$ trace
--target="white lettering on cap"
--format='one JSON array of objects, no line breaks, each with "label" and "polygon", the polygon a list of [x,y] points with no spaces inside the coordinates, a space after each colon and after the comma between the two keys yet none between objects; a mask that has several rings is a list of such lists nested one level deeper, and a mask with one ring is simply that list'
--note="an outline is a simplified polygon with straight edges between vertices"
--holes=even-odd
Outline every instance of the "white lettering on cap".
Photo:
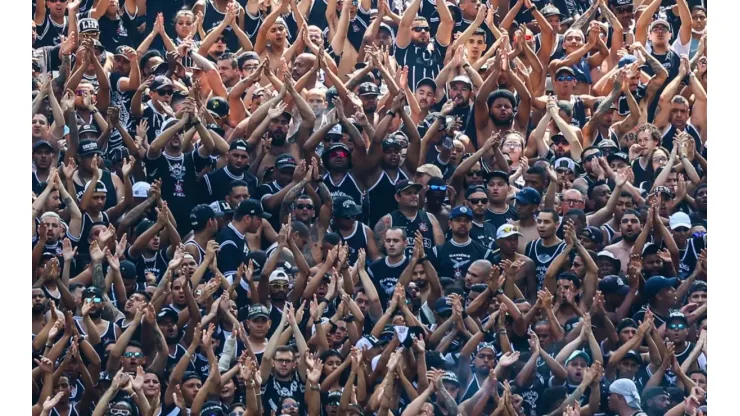
[{"label": "white lettering on cap", "polygon": [[92,143],[88,143],[84,145],[83,146],[83,150],[97,150],[97,144],[93,142]]}]

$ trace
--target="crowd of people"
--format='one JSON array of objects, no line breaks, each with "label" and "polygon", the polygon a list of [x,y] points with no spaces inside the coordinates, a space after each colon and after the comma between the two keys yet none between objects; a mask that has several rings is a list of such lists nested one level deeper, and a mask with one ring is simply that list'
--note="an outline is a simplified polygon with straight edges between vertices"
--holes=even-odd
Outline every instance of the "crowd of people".
[{"label": "crowd of people", "polygon": [[707,0],[290,0],[33,0],[32,213],[32,414],[47,416],[304,415],[497,416],[582,415],[647,416],[707,416]]}]

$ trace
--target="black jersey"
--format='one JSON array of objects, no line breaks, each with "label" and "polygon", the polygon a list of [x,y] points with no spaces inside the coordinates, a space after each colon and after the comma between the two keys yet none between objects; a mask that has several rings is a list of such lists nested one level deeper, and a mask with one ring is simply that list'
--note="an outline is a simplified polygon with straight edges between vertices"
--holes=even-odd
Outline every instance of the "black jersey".
[{"label": "black jersey", "polygon": [[161,134],[163,124],[169,117],[168,115],[159,111],[155,108],[152,100],[149,100],[144,106],[141,119],[147,120],[148,125],[147,136],[147,140],[150,145],[153,142],[155,138]]},{"label": "black jersey", "polygon": [[424,247],[427,252],[434,246],[434,241],[433,226],[428,214],[424,209],[419,209],[413,219],[407,218],[400,210],[396,210],[390,213],[391,227],[397,227],[404,228],[406,232],[407,243],[405,251],[405,255],[409,257],[413,255],[413,250],[416,231],[420,231],[422,236]]},{"label": "black jersey", "polygon": [[[461,12],[458,14],[459,18],[453,15],[453,18],[455,21],[453,32],[453,37],[456,32],[461,34],[467,30],[473,22],[472,20],[468,20],[463,17]],[[485,32],[485,42],[487,47],[491,47],[496,40],[492,32],[487,24],[481,24],[478,28],[484,32]],[[452,12],[453,5],[449,5],[450,11]]]},{"label": "black jersey", "polygon": [[603,233],[606,233],[606,238],[607,236],[606,243],[607,245],[612,244],[612,241],[617,232],[612,226],[607,223],[602,226],[601,229]]},{"label": "black jersey", "polygon": [[[618,114],[622,116],[627,116],[630,112],[627,96],[623,94],[618,98],[617,104],[618,110]],[[646,94],[647,90],[647,86],[644,84],[639,84],[636,90],[632,94],[638,104],[639,104]]]},{"label": "black jersey", "polygon": [[502,213],[497,213],[490,210],[490,207],[486,212],[485,217],[485,221],[493,226],[496,231],[502,225],[516,221],[519,219],[514,208],[507,205],[507,210]]},{"label": "black jersey", "polygon": [[[133,117],[130,112],[131,102],[135,91],[122,91],[120,82],[123,77],[120,73],[112,72],[109,76],[109,81],[111,89],[111,106],[119,108],[119,120],[124,129],[129,132],[135,130],[133,124]],[[117,128],[111,131],[107,145],[108,151],[116,148],[123,147],[123,143],[121,134]]]},{"label": "black jersey", "polygon": [[[335,184],[329,174],[324,175],[323,180],[334,200],[343,195],[348,196],[359,206],[362,206],[363,202],[363,192],[355,179],[351,173],[347,172],[343,178],[339,182]],[[394,193],[395,195],[395,188]]]},{"label": "black jersey", "polygon": [[[220,25],[226,16],[226,13],[217,10],[214,4],[214,0],[205,0],[204,14],[202,26],[204,31],[207,33],[212,29]],[[230,52],[236,52],[239,48],[239,41],[231,26],[228,26],[223,30],[222,35],[226,40],[226,44]]]},{"label": "black jersey", "polygon": [[381,304],[385,307],[392,296],[401,274],[408,264],[409,260],[409,256],[404,256],[403,260],[395,264],[391,264],[386,256],[371,263],[367,270],[369,276],[377,289]]},{"label": "black jersey", "polygon": [[[497,227],[494,227],[491,223],[487,222],[483,222],[481,225],[473,221],[472,226],[470,233],[470,237],[474,240],[478,242],[485,247],[491,249],[496,249],[496,237]],[[447,239],[449,240],[452,236],[448,236]]]},{"label": "black jersey", "polygon": [[545,247],[543,244],[542,239],[538,239],[527,243],[525,250],[525,255],[529,257],[535,264],[535,269],[537,281],[537,290],[542,290],[544,282],[545,273],[552,262],[563,250],[566,246],[566,242],[562,241],[550,247]]},{"label": "black jersey", "polygon": [[116,19],[111,19],[104,15],[98,20],[100,33],[99,39],[107,51],[115,51],[118,46],[128,46],[135,47],[139,44],[134,44],[129,38],[129,34],[137,29],[133,26],[135,22],[135,15],[133,19],[129,17],[126,19],[116,13]]},{"label": "black jersey", "polygon": [[264,210],[273,216],[268,220],[275,230],[279,230],[281,228],[280,215],[281,203],[276,204],[276,208],[272,209],[267,208],[264,203],[265,199],[281,191],[284,188],[278,184],[276,180],[271,182],[263,184],[258,187],[257,192],[258,197],[262,205]]},{"label": "black jersey", "polygon": [[228,169],[228,165],[208,173],[203,178],[203,182],[205,186],[201,188],[204,192],[202,200],[208,203],[219,200],[223,200],[228,193],[230,183],[235,180],[241,180],[247,183],[247,187],[250,195],[257,195],[258,179],[249,172],[245,171],[240,174],[233,173]]},{"label": "black jersey", "polygon": [[193,246],[197,249],[198,257],[194,256],[194,259],[198,265],[200,265],[205,257],[206,253],[206,250],[202,247],[200,245],[192,236],[191,238],[187,240],[184,244],[186,246]]},{"label": "black jersey", "polygon": [[61,44],[61,37],[67,35],[68,27],[68,21],[66,15],[64,18],[64,22],[60,25],[53,21],[48,12],[44,21],[41,25],[36,25],[36,31],[37,35],[36,40],[33,45],[34,48],[39,48],[47,46],[55,46]]},{"label": "black jersey", "polygon": [[152,273],[157,279],[157,283],[161,280],[168,267],[170,259],[167,253],[167,248],[162,248],[151,256],[147,258],[143,253],[138,257],[132,257],[129,252],[128,257],[136,264],[137,277],[137,281],[144,282],[145,280],[146,273]]},{"label": "black jersey", "polygon": [[[672,125],[669,125],[665,131],[662,136],[661,146],[665,148],[670,152],[673,148],[673,140],[675,136],[679,129]],[[696,151],[700,153],[703,148],[703,144],[701,139],[701,135],[696,127],[691,124],[692,123],[687,123],[683,130],[683,131],[687,133],[694,139],[696,147]]]},{"label": "black jersey", "polygon": [[408,66],[409,70],[408,83],[410,89],[415,90],[417,84],[421,79],[426,78],[435,79],[441,70],[444,64],[443,62],[446,51],[446,46],[441,45],[434,36],[430,42],[433,46],[432,50],[425,46],[424,47],[416,46],[413,42],[403,48],[396,46],[395,57],[400,67]]},{"label": "black jersey", "polygon": [[377,181],[367,189],[367,194],[369,205],[369,219],[368,224],[374,225],[385,215],[399,208],[398,204],[394,197],[396,190],[396,183],[400,180],[409,180],[408,176],[399,168],[398,175],[394,181],[384,169],[381,173]]},{"label": "black jersey", "polygon": [[[112,175],[110,171],[106,170],[102,170],[102,173],[99,180],[101,182],[105,185],[107,191],[105,203],[102,212],[116,206],[117,202],[117,196],[115,187],[112,179]],[[84,192],[85,188],[85,184],[80,185],[76,182],[74,182],[77,200],[81,202]]]},{"label": "black jersey", "polygon": [[584,127],[587,121],[586,111],[586,107],[584,102],[579,96],[571,96],[571,103],[573,107],[573,114],[571,124],[577,127],[582,128]]},{"label": "black jersey", "polygon": [[460,244],[452,240],[446,241],[443,245],[437,246],[432,248],[432,263],[435,267],[439,276],[452,278],[460,281],[464,278],[470,265],[475,261],[485,259],[492,261],[492,251],[470,237],[466,243]]},{"label": "black jersey", "polygon": [[249,252],[248,246],[246,243],[246,236],[238,231],[232,223],[230,223],[216,235],[216,241],[219,245],[219,250],[217,256],[217,260],[219,268],[223,273],[225,277],[235,274],[242,262],[244,262]]},{"label": "black jersey", "polygon": [[336,230],[331,229],[330,232],[334,232],[340,235],[341,239],[346,243],[348,250],[348,260],[349,264],[354,264],[357,260],[359,250],[364,248],[367,252],[367,244],[368,236],[364,224],[358,221],[355,221],[354,227],[351,233],[345,237],[338,229]]},{"label": "black jersey", "polygon": [[272,374],[264,381],[261,388],[262,402],[263,409],[265,409],[265,413],[274,412],[278,411],[278,405],[282,397],[289,397],[297,401],[299,408],[304,404],[305,385],[296,372],[293,375],[290,381],[279,381]]},{"label": "black jersey", "polygon": [[196,178],[198,173],[211,164],[211,157],[202,157],[197,149],[177,156],[172,156],[163,152],[157,157],[153,159],[147,154],[144,161],[151,180],[158,179],[162,181],[161,191],[163,199],[168,202],[168,206],[176,220],[179,234],[186,235],[191,229],[189,217],[190,212],[197,202]]},{"label": "black jersey", "polygon": [[[705,248],[704,239],[700,238],[692,237],[687,240],[686,248],[679,249],[679,265],[678,276],[680,280],[684,280],[693,273],[702,249]],[[663,245],[665,247],[664,242]]]}]

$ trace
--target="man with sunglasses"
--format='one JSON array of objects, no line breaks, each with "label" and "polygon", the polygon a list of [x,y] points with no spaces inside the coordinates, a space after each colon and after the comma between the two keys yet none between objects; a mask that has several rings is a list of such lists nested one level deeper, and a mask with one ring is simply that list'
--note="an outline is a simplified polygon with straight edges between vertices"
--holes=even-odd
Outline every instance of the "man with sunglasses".
[{"label": "man with sunglasses", "polygon": [[[487,248],[494,249],[496,237],[496,227],[491,223],[486,221],[486,214],[488,211],[489,200],[485,188],[481,186],[470,186],[466,191],[466,204],[473,214],[472,227],[470,231],[470,235],[473,240],[477,241]],[[448,231],[448,240],[450,237],[450,231]]]},{"label": "man with sunglasses", "polygon": [[[171,103],[174,91],[174,87],[172,81],[168,78],[162,75],[157,75],[150,83],[146,82],[142,83],[136,91],[131,101],[131,115],[139,119],[146,120],[148,127],[146,140],[150,143],[158,136],[162,133],[164,121],[170,117],[167,111]],[[142,96],[148,85],[149,89],[148,95],[150,99],[145,105],[142,105]]]},{"label": "man with sunglasses", "polygon": [[368,226],[360,222],[358,219],[361,215],[361,208],[355,204],[351,198],[344,196],[336,199],[333,204],[331,227],[328,232],[335,232],[340,235],[349,250],[348,262],[353,265],[357,260],[359,250],[363,249],[366,250],[368,261],[374,261],[381,257],[371,230]]},{"label": "man with sunglasses", "polygon": [[[557,69],[553,81],[553,92],[558,101],[566,101],[572,105],[572,121],[575,126],[582,126],[586,125],[587,119],[586,109],[591,107],[597,98],[589,95],[574,95],[575,88],[577,84],[574,70],[570,67],[564,66]],[[533,99],[533,107],[539,110],[545,110],[552,96],[544,95]]]}]

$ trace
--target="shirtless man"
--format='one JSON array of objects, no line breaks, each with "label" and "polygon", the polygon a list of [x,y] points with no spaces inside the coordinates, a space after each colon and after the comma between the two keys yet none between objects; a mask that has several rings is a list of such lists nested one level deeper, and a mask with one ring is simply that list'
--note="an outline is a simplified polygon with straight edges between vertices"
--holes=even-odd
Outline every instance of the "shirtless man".
[{"label": "shirtless man", "polygon": [[634,244],[641,231],[642,226],[638,212],[632,209],[627,209],[622,216],[621,222],[619,224],[619,229],[622,239],[620,242],[605,247],[605,250],[614,254],[617,259],[621,261],[621,273],[626,273],[629,262],[631,252]]},{"label": "shirtless man", "polygon": [[[523,263],[515,268],[516,274],[514,282],[521,291],[526,299],[533,305],[537,298],[537,285],[534,262],[530,258],[516,252],[522,235],[517,226],[512,224],[503,224],[497,229],[496,236],[496,244],[498,248],[494,253],[496,261],[501,260],[508,260],[514,265],[518,262]],[[504,288],[505,292],[508,287],[508,279]]]}]

